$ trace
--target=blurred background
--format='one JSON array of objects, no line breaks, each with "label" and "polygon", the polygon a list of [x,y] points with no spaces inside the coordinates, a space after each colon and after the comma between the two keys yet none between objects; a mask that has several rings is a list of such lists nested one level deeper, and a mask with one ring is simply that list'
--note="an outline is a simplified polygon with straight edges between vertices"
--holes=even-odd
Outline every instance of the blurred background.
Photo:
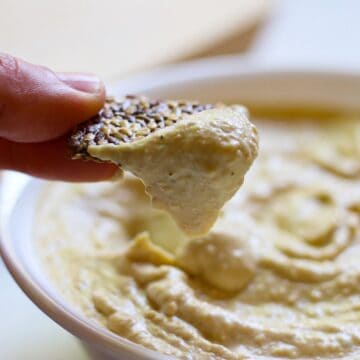
[{"label": "blurred background", "polygon": [[42,64],[60,71],[81,71],[97,73],[106,80],[116,80],[134,73],[166,64],[204,57],[229,54],[256,55],[262,60],[291,61],[317,61],[330,60],[356,64],[360,63],[360,48],[356,42],[360,27],[358,19],[360,4],[358,0],[316,0],[163,0],[65,0],[58,1],[44,0],[20,1],[0,0],[0,51],[11,53],[32,62]]},{"label": "blurred background", "polygon": [[[240,62],[244,58],[259,62],[270,62],[287,65],[318,65],[326,67],[360,68],[360,49],[358,45],[360,1],[320,0],[151,0],[63,0],[59,1],[43,0],[0,0],[0,51],[7,52],[32,62],[48,66],[58,71],[81,71],[98,73],[105,81],[115,82],[137,73],[165,65],[207,57],[228,55],[237,56]],[[0,359],[8,360],[31,359],[41,360],[45,359],[60,360],[67,359],[85,360],[89,357],[73,338],[41,313],[20,291],[0,262]]]},{"label": "blurred background", "polygon": [[97,73],[108,80],[161,64],[197,57],[230,52],[238,52],[247,49],[254,30],[262,21],[274,2],[269,0],[140,0],[106,0],[102,1],[90,0],[75,0],[49,1],[45,0],[21,1],[5,0],[0,1],[0,38],[1,50],[62,71],[70,71],[79,70]]}]

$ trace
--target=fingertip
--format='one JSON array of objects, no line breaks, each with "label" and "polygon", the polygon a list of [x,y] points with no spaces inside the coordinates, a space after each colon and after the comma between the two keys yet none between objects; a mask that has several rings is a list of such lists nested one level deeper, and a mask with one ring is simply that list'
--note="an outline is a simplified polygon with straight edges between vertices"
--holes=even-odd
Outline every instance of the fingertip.
[{"label": "fingertip", "polygon": [[[85,120],[94,115],[103,107],[105,100],[105,87],[100,78],[93,74],[85,73],[57,73],[59,80],[69,88],[72,96],[72,101],[76,100],[76,110],[73,114],[75,118],[76,123],[80,121],[76,119]],[[74,114],[80,112],[79,117]],[[68,99],[70,104],[70,99]]]},{"label": "fingertip", "polygon": [[102,82],[96,75],[87,73],[57,73],[59,79],[65,83],[72,88],[79,91],[91,94],[97,95],[104,91],[104,86]]}]

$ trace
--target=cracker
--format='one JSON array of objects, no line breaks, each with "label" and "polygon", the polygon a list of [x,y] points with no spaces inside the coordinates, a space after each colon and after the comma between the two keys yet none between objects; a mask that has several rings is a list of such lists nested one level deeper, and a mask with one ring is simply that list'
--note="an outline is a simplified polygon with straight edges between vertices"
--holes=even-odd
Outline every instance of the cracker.
[{"label": "cracker", "polygon": [[107,98],[104,106],[95,117],[77,127],[72,134],[70,140],[70,144],[73,158],[94,159],[90,155],[87,150],[89,146],[128,143],[144,138],[157,130],[173,125],[187,116],[193,114],[216,107],[221,106],[221,104],[201,104],[196,101],[178,100],[174,101],[170,100],[151,100],[142,96],[137,96],[129,95],[124,98],[119,100],[111,97]]}]

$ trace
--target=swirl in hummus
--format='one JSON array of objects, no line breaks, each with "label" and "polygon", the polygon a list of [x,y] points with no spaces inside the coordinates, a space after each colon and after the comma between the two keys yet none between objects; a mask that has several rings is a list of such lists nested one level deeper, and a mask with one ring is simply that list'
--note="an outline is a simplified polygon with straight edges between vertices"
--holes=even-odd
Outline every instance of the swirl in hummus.
[{"label": "swirl in hummus", "polygon": [[360,201],[360,123],[354,118],[324,121],[255,121],[262,135],[262,143],[258,159],[247,175],[243,187],[223,209],[213,229],[206,235],[192,240],[179,231],[173,220],[164,212],[152,208],[142,182],[127,176],[122,183],[84,184],[73,185],[58,183],[48,185],[39,204],[35,234],[42,258],[52,281],[62,295],[86,317],[115,333],[145,347],[182,359],[354,359],[360,356],[360,252],[359,229]]}]

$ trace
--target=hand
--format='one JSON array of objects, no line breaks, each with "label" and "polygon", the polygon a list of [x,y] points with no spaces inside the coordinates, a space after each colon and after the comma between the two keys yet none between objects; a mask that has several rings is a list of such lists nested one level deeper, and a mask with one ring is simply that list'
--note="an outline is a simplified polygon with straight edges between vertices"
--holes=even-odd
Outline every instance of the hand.
[{"label": "hand", "polygon": [[110,178],[115,174],[117,168],[113,165],[71,159],[69,153],[66,134],[77,124],[96,114],[103,105],[105,93],[103,85],[99,79],[93,75],[76,73],[56,73],[44,67],[34,65],[8,55],[0,53],[0,169],[10,169],[45,178],[72,181],[95,181]]}]

